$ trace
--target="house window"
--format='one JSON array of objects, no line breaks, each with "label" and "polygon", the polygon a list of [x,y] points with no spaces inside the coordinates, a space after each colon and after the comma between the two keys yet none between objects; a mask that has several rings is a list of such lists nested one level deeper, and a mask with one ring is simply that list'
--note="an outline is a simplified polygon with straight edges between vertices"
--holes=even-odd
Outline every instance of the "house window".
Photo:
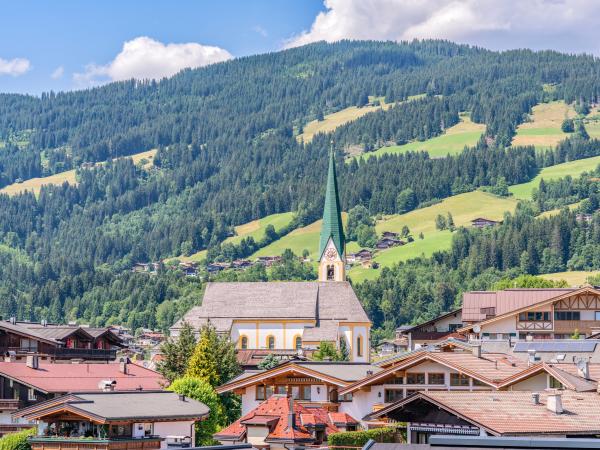
[{"label": "house window", "polygon": [[386,389],[385,391],[384,400],[385,398],[385,403],[393,403],[403,398],[403,391],[401,390],[396,390]]},{"label": "house window", "polygon": [[418,390],[407,389],[406,392],[406,398],[410,397],[418,393],[420,391]]},{"label": "house window", "polygon": [[564,389],[564,387],[561,382],[560,382],[555,378],[552,376],[550,376],[549,385],[550,388],[553,389]]},{"label": "house window", "polygon": [[449,324],[449,326],[448,328],[450,332],[453,332],[462,327],[462,323],[459,323],[455,324]]},{"label": "house window", "polygon": [[362,336],[358,336],[356,340],[357,350],[356,354],[357,354],[358,357],[362,357],[363,355],[363,341]]},{"label": "house window", "polygon": [[444,373],[429,373],[428,376],[428,384],[433,385],[444,385],[445,383],[445,378]]},{"label": "house window", "polygon": [[296,350],[300,350],[302,347],[302,339],[300,336],[296,336],[294,339],[294,347]]},{"label": "house window", "polygon": [[327,280],[330,281],[334,281],[335,279],[335,269],[333,265],[328,265],[327,268]]},{"label": "house window", "polygon": [[341,402],[351,402],[352,400],[352,393],[347,393],[349,394],[346,394],[338,396],[338,401]]},{"label": "house window", "polygon": [[596,321],[600,321],[600,311],[595,311],[595,319]]},{"label": "house window", "polygon": [[578,311],[555,311],[554,315],[554,319],[557,320],[562,320],[579,321],[580,319],[580,312]]},{"label": "house window", "polygon": [[271,386],[267,386],[263,385],[261,386],[257,386],[256,389],[256,400],[265,400],[269,398],[273,395],[273,387]]},{"label": "house window", "polygon": [[300,387],[300,399],[310,401],[311,399],[311,386],[309,385],[305,385]]},{"label": "house window", "polygon": [[458,373],[451,373],[450,376],[450,385],[453,386],[469,386],[469,377],[465,375]]},{"label": "house window", "polygon": [[242,336],[240,340],[240,348],[246,350],[244,349],[248,349],[248,337],[246,336]]},{"label": "house window", "polygon": [[407,384],[425,384],[425,374],[423,373],[407,373]]},{"label": "house window", "polygon": [[528,322],[532,322],[549,321],[550,319],[550,312],[525,312],[519,314],[519,321],[523,322],[527,321]]},{"label": "house window", "polygon": [[484,386],[488,386],[488,385],[474,378],[473,377],[472,382],[473,386],[479,386],[477,387]]},{"label": "house window", "polygon": [[267,348],[271,350],[275,349],[275,337],[271,335],[267,337]]},{"label": "house window", "polygon": [[287,394],[287,387],[283,385],[279,385],[275,387],[275,392],[276,394],[283,395]]},{"label": "house window", "polygon": [[31,388],[29,388],[28,391],[28,401],[36,401],[37,399],[35,392],[35,390]]}]

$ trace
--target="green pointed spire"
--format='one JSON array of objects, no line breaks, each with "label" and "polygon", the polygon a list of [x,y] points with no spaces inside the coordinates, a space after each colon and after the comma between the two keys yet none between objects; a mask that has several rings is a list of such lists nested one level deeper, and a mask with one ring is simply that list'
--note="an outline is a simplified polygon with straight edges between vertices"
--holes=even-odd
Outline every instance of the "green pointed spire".
[{"label": "green pointed spire", "polygon": [[319,257],[320,262],[328,242],[331,238],[341,258],[345,257],[345,242],[338,191],[333,145],[330,152],[328,175],[322,225],[320,238]]}]

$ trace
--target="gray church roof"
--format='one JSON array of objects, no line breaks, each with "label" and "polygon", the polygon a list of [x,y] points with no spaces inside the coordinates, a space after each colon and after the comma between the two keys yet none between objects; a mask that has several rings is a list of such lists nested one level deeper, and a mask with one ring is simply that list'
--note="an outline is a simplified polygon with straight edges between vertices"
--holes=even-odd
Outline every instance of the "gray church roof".
[{"label": "gray church roof", "polygon": [[224,282],[220,283],[208,283],[201,306],[194,307],[179,321],[172,327],[179,330],[184,320],[197,329],[209,320],[221,333],[229,331],[233,320],[250,319],[276,319],[317,321],[317,326],[323,321],[350,322],[370,322],[349,282]]}]

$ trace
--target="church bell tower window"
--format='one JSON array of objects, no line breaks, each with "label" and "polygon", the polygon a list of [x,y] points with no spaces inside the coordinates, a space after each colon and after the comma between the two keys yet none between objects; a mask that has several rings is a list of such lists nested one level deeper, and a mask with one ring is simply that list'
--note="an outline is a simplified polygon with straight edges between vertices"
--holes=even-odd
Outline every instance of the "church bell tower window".
[{"label": "church bell tower window", "polygon": [[335,267],[332,265],[328,265],[327,268],[327,281],[334,281],[335,279]]}]

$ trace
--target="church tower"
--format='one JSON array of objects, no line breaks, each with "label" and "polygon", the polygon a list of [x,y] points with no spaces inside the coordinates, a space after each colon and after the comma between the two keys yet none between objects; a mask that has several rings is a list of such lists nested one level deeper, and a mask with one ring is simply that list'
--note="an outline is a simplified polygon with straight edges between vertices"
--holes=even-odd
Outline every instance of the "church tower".
[{"label": "church tower", "polygon": [[319,255],[319,281],[345,281],[345,267],[346,263],[345,244],[345,240],[341,214],[335,166],[334,152],[332,148],[330,152],[328,175],[322,225],[320,238]]}]

